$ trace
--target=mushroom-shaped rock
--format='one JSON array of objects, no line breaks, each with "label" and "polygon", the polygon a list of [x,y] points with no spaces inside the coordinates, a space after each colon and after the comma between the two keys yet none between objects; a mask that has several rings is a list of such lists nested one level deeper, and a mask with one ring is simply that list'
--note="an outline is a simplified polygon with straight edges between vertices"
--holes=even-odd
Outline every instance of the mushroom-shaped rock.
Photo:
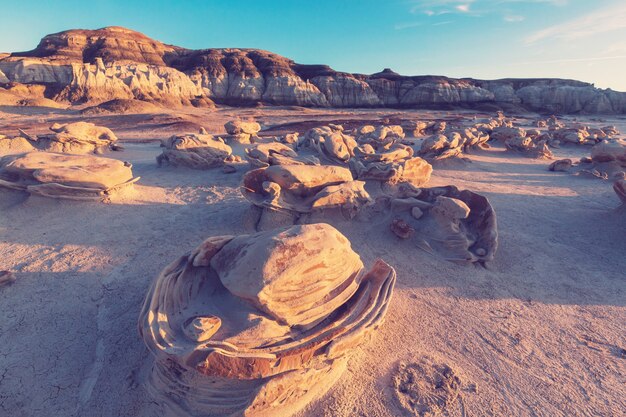
[{"label": "mushroom-shaped rock", "polygon": [[138,178],[133,178],[130,164],[117,160],[86,155],[72,155],[43,152],[31,152],[26,154],[11,155],[0,158],[0,186],[27,192],[48,197],[81,200],[105,200],[115,193],[132,185]]},{"label": "mushroom-shaped rock", "polygon": [[219,138],[215,139],[212,135],[204,134],[189,134],[175,135],[163,141],[162,140],[163,153],[156,157],[159,165],[185,166],[195,169],[209,169],[223,166],[225,161],[232,153],[231,147],[227,145]]},{"label": "mushroom-shaped rock", "polygon": [[34,146],[41,150],[49,152],[78,154],[93,153],[100,153],[113,147],[117,139],[114,133],[108,128],[85,122],[74,122],[76,123],[61,124],[55,123],[49,128],[53,133],[34,137],[21,132],[23,136],[31,140]]},{"label": "mushroom-shaped rock", "polygon": [[365,272],[362,261],[342,234],[327,224],[293,226],[250,235],[210,237],[193,251],[183,256],[164,269],[151,286],[139,317],[140,334],[156,361],[147,388],[158,401],[178,415],[245,415],[250,417],[276,415],[289,416],[326,392],[340,376],[349,357],[381,324],[390,300],[395,280],[395,270],[379,259],[369,272]]}]

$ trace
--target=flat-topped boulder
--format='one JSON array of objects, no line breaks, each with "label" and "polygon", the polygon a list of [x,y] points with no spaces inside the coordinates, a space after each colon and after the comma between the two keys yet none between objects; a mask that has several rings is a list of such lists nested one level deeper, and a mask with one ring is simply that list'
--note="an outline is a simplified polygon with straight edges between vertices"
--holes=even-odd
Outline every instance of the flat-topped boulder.
[{"label": "flat-topped boulder", "polygon": [[104,200],[118,192],[129,187],[140,178],[134,178],[129,163],[113,159],[84,155],[71,155],[43,152],[29,152],[29,153],[5,156],[0,159],[0,186],[48,197],[82,200]]}]

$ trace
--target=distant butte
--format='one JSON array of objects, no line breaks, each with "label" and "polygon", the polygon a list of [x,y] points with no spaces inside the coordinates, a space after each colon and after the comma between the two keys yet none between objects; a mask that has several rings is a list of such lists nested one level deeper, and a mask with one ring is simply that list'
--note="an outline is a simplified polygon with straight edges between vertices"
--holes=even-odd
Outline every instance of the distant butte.
[{"label": "distant butte", "polygon": [[389,69],[370,75],[339,72],[326,65],[305,65],[264,50],[231,48],[192,50],[159,42],[133,30],[114,26],[94,30],[74,29],[45,36],[34,50],[0,55],[0,95],[26,90],[36,98],[71,104],[90,103],[96,104],[115,99],[136,99],[170,105],[211,106],[215,103],[246,107],[259,103],[313,107],[352,107],[430,108],[441,109],[467,108],[481,110],[533,111],[551,113],[626,114],[626,94],[608,89],[599,89],[588,83],[561,79],[504,79],[488,81],[468,78],[456,79],[440,76],[403,76]]}]

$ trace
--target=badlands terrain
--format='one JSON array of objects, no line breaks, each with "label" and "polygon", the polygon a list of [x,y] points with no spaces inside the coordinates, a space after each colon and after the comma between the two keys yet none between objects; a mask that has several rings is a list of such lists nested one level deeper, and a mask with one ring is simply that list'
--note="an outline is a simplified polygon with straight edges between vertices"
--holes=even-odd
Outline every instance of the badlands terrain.
[{"label": "badlands terrain", "polygon": [[[435,166],[427,187],[451,185],[486,196],[497,213],[499,244],[495,258],[484,267],[474,263],[457,265],[419,247],[414,240],[402,240],[390,231],[391,215],[361,219],[328,218],[348,238],[368,269],[380,257],[396,269],[397,281],[384,325],[350,360],[345,373],[326,395],[301,410],[301,416],[353,416],[424,415],[410,406],[411,384],[403,387],[398,378],[402,369],[414,370],[415,384],[427,386],[434,365],[447,368],[458,381],[444,403],[442,415],[619,415],[625,409],[624,260],[626,218],[609,180],[548,171],[551,160],[530,158],[494,142],[489,149],[479,149]],[[79,111],[2,106],[0,131],[14,135],[20,127],[32,135],[45,134],[51,124],[84,121],[111,128],[125,150],[105,153],[105,157],[131,162],[134,175],[140,177],[133,191],[110,197],[107,202],[53,199],[10,190],[0,190],[2,270],[12,271],[16,282],[1,288],[1,409],[4,416],[143,416],[162,415],[163,407],[145,390],[152,359],[137,331],[137,319],[149,285],[164,267],[211,236],[255,233],[250,204],[239,189],[248,164],[242,162],[234,173],[156,165],[161,140],[182,132],[196,132],[201,127],[217,135],[224,134],[224,123],[238,118],[262,122],[261,137],[296,132],[331,123],[353,126],[420,120],[472,121],[491,115],[457,111],[317,110],[274,107],[259,109],[236,108],[165,110],[144,114],[83,114]],[[552,149],[554,159],[587,157],[591,146],[569,145]],[[591,125],[613,124],[624,132],[626,121],[622,118],[578,118]],[[528,125],[538,116],[529,114],[511,119],[517,124]],[[244,156],[245,145],[233,145],[234,153]],[[573,124],[573,116],[562,119]]]},{"label": "badlands terrain", "polygon": [[0,416],[214,416],[218,415],[287,416],[619,416],[626,410],[626,189],[625,94],[570,80],[455,80],[442,77],[404,77],[389,71],[368,75],[338,73],[325,66],[304,66],[266,51],[225,49],[191,51],[157,42],[133,31],[117,27],[48,35],[34,51],[0,55],[0,384]]}]

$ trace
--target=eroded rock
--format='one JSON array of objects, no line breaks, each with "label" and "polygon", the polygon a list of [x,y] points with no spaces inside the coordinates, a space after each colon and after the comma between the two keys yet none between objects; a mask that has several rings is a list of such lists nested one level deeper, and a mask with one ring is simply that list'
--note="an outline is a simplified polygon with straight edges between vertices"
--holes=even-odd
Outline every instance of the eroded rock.
[{"label": "eroded rock", "polygon": [[35,136],[20,131],[20,134],[29,141],[36,148],[48,152],[77,154],[96,153],[101,153],[106,150],[115,149],[114,144],[118,139],[110,129],[87,122],[73,122],[75,123],[61,124],[55,123],[49,129],[55,133]]},{"label": "eroded rock", "polygon": [[383,321],[396,277],[394,269],[379,259],[369,272],[365,272],[361,258],[350,248],[350,241],[327,223],[287,227],[251,235],[212,237],[165,268],[149,289],[139,320],[139,331],[156,362],[146,389],[165,407],[182,415],[204,415],[289,416],[326,392],[341,375],[350,356]]},{"label": "eroded rock", "polygon": [[134,178],[132,172],[130,164],[122,161],[106,158],[84,155],[71,155],[43,152],[31,152],[23,154],[11,155],[0,158],[0,186],[12,189],[26,191],[30,193],[48,197],[81,200],[104,200],[115,194],[132,186],[140,178]]},{"label": "eroded rock", "polygon": [[162,145],[165,149],[157,158],[157,164],[162,165],[183,166],[195,169],[207,169],[223,167],[225,163],[232,154],[232,149],[219,138],[215,138],[208,134],[199,133],[197,134],[186,134],[174,135],[167,139],[162,141]]},{"label": "eroded rock", "polygon": [[354,216],[359,209],[371,202],[363,181],[354,181],[351,172],[345,168],[334,166],[286,165],[274,165],[268,167],[250,171],[243,177],[242,193],[250,202],[261,209],[260,218],[257,222],[257,227],[263,229],[264,222],[271,223],[267,218],[278,212],[283,213],[287,223],[292,224],[301,214],[324,210],[337,209],[350,217]]}]

